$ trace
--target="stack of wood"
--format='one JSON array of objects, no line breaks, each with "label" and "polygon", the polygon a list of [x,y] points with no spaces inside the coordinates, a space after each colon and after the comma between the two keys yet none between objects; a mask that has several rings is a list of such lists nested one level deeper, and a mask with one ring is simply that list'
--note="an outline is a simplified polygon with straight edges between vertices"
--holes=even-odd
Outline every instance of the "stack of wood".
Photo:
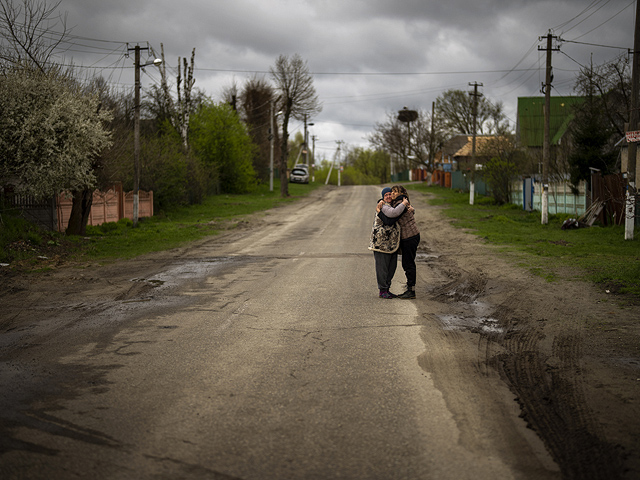
[{"label": "stack of wood", "polygon": [[604,208],[605,204],[603,201],[595,200],[585,212],[578,220],[578,222],[587,226],[591,227],[600,214]]}]

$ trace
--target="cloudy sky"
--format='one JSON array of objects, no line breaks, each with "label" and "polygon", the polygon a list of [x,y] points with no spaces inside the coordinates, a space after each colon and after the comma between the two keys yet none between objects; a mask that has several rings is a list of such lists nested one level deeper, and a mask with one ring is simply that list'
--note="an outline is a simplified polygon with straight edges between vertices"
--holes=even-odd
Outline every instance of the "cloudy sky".
[{"label": "cloudy sky", "polygon": [[[471,90],[469,83],[482,83],[480,90],[490,102],[502,102],[514,126],[518,96],[538,96],[544,79],[545,53],[537,49],[546,45],[538,38],[550,31],[564,41],[553,44],[561,49],[553,53],[554,81],[552,95],[572,95],[576,71],[592,62],[599,64],[625,54],[633,45],[635,0],[221,0],[61,0],[60,7],[74,36],[67,55],[89,72],[100,74],[113,84],[125,87],[133,84],[133,57],[127,57],[128,47],[149,45],[158,54],[163,43],[169,72],[177,72],[178,57],[188,57],[196,48],[196,86],[217,101],[223,88],[235,82],[241,87],[252,75],[267,76],[278,55],[300,54],[308,63],[324,111],[311,120],[310,134],[316,136],[316,156],[332,159],[339,139],[352,146],[368,146],[367,137],[377,122],[384,122],[388,115],[404,107],[429,110],[433,101],[448,88]],[[157,70],[147,67],[143,76],[143,87],[159,81]],[[290,131],[302,130],[302,124],[293,120]]]}]

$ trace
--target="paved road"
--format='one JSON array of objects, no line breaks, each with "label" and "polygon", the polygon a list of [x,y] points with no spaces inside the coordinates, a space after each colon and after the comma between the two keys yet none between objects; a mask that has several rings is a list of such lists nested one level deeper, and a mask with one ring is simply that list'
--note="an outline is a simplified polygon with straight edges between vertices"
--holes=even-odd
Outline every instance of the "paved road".
[{"label": "paved road", "polygon": [[[134,280],[147,288],[111,301],[75,304],[66,298],[66,314],[59,308],[37,312],[38,339],[31,359],[15,338],[5,341],[1,381],[10,387],[0,396],[5,409],[0,474],[1,478],[66,478],[349,479],[522,479],[559,478],[558,470],[533,432],[525,427],[516,403],[499,379],[478,365],[477,352],[460,336],[446,336],[441,323],[432,321],[433,302],[423,295],[415,301],[377,299],[372,255],[366,250],[378,187],[345,187],[330,191],[322,200],[278,209],[266,217],[263,229],[238,232],[237,238],[203,242]],[[418,265],[419,284],[428,284],[435,274],[424,261]],[[48,316],[67,319],[63,330],[46,330]],[[438,382],[434,383],[431,371],[439,369]],[[391,291],[403,291],[399,280]],[[395,278],[404,279],[400,268]]]}]

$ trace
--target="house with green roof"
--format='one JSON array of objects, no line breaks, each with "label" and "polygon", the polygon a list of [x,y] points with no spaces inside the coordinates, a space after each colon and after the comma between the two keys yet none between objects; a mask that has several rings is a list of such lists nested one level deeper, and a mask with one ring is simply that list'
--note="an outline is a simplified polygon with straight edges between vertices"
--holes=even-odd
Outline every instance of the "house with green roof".
[{"label": "house with green roof", "polygon": [[[544,109],[545,97],[518,97],[518,104],[516,134],[516,140],[519,145],[528,149],[542,149],[544,141]],[[584,101],[584,97],[571,96],[557,97],[551,96],[550,101],[550,145],[560,145],[574,116],[573,111],[573,106]]]}]

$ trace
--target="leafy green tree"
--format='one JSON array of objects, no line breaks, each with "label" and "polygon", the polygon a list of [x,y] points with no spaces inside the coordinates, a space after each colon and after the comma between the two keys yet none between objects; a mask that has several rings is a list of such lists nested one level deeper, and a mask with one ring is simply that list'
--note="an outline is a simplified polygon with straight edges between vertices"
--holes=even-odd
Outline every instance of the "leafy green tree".
[{"label": "leafy green tree", "polygon": [[256,185],[256,175],[252,164],[255,146],[252,142],[246,127],[240,120],[236,112],[227,104],[222,103],[217,105],[209,101],[203,104],[196,114],[192,117],[191,130],[192,147],[210,176],[217,179],[215,193],[245,193],[253,190]]},{"label": "leafy green tree", "polygon": [[612,147],[611,139],[615,136],[614,130],[599,106],[600,102],[594,101],[593,97],[588,97],[585,102],[575,108],[576,116],[571,127],[571,134],[573,147],[568,159],[571,182],[575,188],[582,179],[590,183],[590,167],[599,169],[605,174],[613,172],[615,168],[618,156],[616,151]]},{"label": "leafy green tree", "polygon": [[385,183],[390,180],[390,155],[381,150],[374,150],[357,147],[348,151],[345,158],[348,166],[359,172],[358,181],[354,181],[354,184],[370,184]]},{"label": "leafy green tree", "polygon": [[520,168],[524,161],[524,156],[520,150],[518,150],[515,141],[515,136],[511,134],[506,134],[488,138],[478,149],[478,155],[490,159],[484,164],[480,174],[489,187],[496,203],[501,204],[509,203],[510,199],[510,189],[511,183],[520,172]]}]

